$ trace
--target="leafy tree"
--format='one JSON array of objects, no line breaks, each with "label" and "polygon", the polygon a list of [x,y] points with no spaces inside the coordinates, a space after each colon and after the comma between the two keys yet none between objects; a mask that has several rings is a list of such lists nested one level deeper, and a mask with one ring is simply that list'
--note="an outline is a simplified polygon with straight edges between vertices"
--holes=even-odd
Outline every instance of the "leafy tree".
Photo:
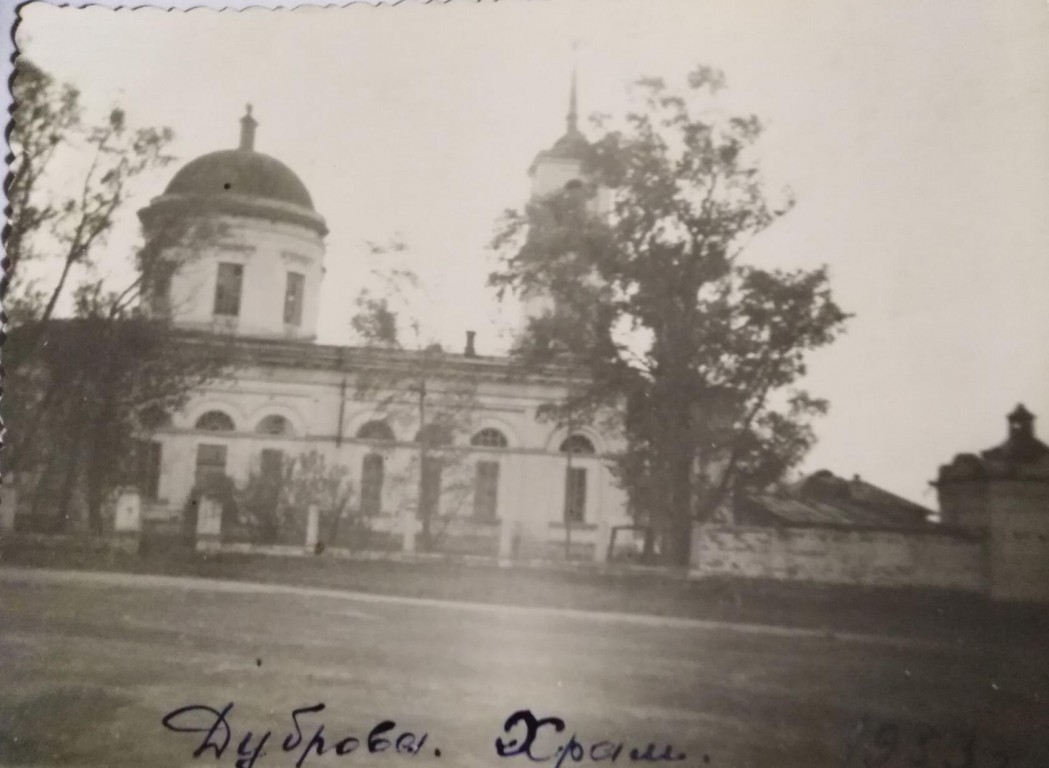
[{"label": "leafy tree", "polygon": [[809,420],[827,406],[798,387],[809,352],[833,342],[848,316],[833,301],[825,268],[810,270],[765,268],[743,260],[747,245],[793,207],[789,194],[774,202],[761,175],[756,149],[763,127],[756,116],[725,116],[715,107],[725,77],[717,70],[701,66],[690,73],[684,90],[672,92],[661,79],[647,78],[637,83],[631,108],[620,121],[597,120],[602,136],[591,145],[585,165],[587,179],[504,216],[493,242],[504,260],[489,282],[501,292],[549,296],[549,311],[531,321],[515,351],[533,365],[566,356],[587,375],[558,410],[561,419],[619,411],[626,445],[615,467],[636,518],[657,530],[668,563],[687,564],[693,520],[708,518],[738,484],[766,484],[799,461],[814,440]]},{"label": "leafy tree", "polygon": [[[357,312],[351,321],[351,327],[362,346],[366,362],[356,381],[356,397],[373,402],[394,423],[406,429],[414,428],[417,450],[402,482],[415,484],[415,511],[421,522],[420,547],[425,551],[432,550],[441,532],[435,528],[438,509],[443,506],[448,519],[463,504],[468,487],[466,454],[452,447],[457,440],[470,432],[476,407],[476,380],[437,343],[424,337],[420,322],[412,317],[412,306],[418,298],[419,284],[417,276],[411,270],[388,268],[373,272],[382,287],[379,295],[364,289],[357,298]],[[389,245],[367,244],[373,256],[383,256],[403,252],[406,247],[397,240]]]},{"label": "leafy tree", "polygon": [[[112,489],[135,479],[134,447],[150,430],[142,415],[180,408],[194,388],[221,373],[230,356],[226,341],[179,336],[165,320],[143,311],[159,267],[161,246],[176,241],[191,243],[190,253],[219,234],[220,226],[206,220],[182,219],[161,223],[154,238],[137,253],[130,279],[116,288],[89,277],[127,198],[129,182],[145,172],[165,166],[172,159],[164,152],[172,136],[170,129],[132,129],[123,111],[115,108],[103,123],[93,126],[84,119],[75,88],[59,85],[29,61],[21,57],[15,67],[12,141],[14,156],[9,183],[9,223],[5,233],[5,308],[15,324],[4,348],[6,411],[11,429],[5,442],[7,471],[16,473],[23,490],[29,490],[34,513],[47,511],[55,529],[63,530],[77,501],[86,507],[90,530],[101,532],[103,502]],[[36,262],[43,274],[57,275],[52,286],[43,290],[25,276],[23,267]],[[71,292],[72,317],[58,318],[59,300]],[[85,169],[78,183],[68,183],[79,161]],[[73,267],[79,267],[85,277],[77,281]]]},{"label": "leafy tree", "polygon": [[[117,219],[116,213],[127,200],[130,181],[144,173],[168,165],[173,159],[165,150],[174,135],[169,128],[131,128],[124,111],[117,107],[99,124],[85,122],[76,88],[60,85],[26,58],[18,58],[15,69],[11,143],[13,158],[8,186],[9,220],[5,241],[8,259],[6,299],[24,316],[49,321],[68,286],[71,271],[77,266],[89,269]],[[21,266],[30,261],[46,261],[58,265],[58,278],[50,289],[42,290],[21,278]],[[86,161],[86,169],[77,182],[70,184],[64,179],[49,184],[49,173],[68,167],[72,158]]]},{"label": "leafy tree", "polygon": [[12,92],[15,105],[15,116],[10,135],[10,145],[14,152],[7,183],[8,215],[4,243],[7,262],[5,266],[5,305],[11,310],[15,276],[20,275],[19,266],[39,255],[34,248],[32,236],[55,220],[60,212],[56,202],[41,198],[40,186],[53,162],[56,153],[80,127],[81,118],[78,92],[69,85],[58,87],[50,77],[23,56],[17,60]]},{"label": "leafy tree", "polygon": [[340,523],[348,517],[354,486],[348,467],[328,462],[324,455],[317,451],[311,451],[296,457],[285,457],[281,473],[277,475],[252,474],[243,490],[237,492],[239,515],[254,532],[258,541],[269,544],[281,541],[304,542],[307,511],[311,505],[317,505],[320,515],[320,524],[325,540],[333,542],[338,539]]},{"label": "leafy tree", "polygon": [[55,529],[64,531],[74,501],[80,499],[87,511],[89,527],[94,532],[102,532],[102,507],[110,490],[137,482],[137,448],[153,427],[149,419],[179,409],[193,389],[220,374],[222,361],[231,357],[223,339],[176,340],[166,323],[114,309],[113,299],[96,283],[83,286],[77,291],[77,309],[75,318],[49,321],[44,331],[35,323],[14,328],[5,345],[5,359],[17,361],[8,370],[5,404],[16,425],[7,470],[18,472],[23,483],[32,487],[33,512],[51,518]]}]

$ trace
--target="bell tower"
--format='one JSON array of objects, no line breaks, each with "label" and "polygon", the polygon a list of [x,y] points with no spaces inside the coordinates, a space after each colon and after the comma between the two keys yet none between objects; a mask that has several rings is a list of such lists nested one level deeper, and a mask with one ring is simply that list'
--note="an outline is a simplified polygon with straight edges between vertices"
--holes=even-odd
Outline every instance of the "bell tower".
[{"label": "bell tower", "polygon": [[[594,182],[590,166],[594,156],[594,148],[579,127],[579,95],[577,66],[573,64],[570,79],[565,133],[548,149],[539,152],[528,170],[531,181],[531,199],[536,200],[577,185],[589,186]],[[536,292],[522,295],[522,327],[527,325],[531,319],[543,316],[553,308],[552,297]],[[608,210],[610,198],[607,189],[599,187],[591,190],[593,195],[588,205],[592,211],[599,214]]]},{"label": "bell tower", "polygon": [[529,169],[529,175],[531,179],[531,194],[533,198],[541,197],[560,190],[573,181],[586,181],[586,164],[592,153],[591,145],[578,127],[578,82],[577,67],[573,65],[570,82],[568,110],[566,116],[566,131],[549,149],[542,151],[537,155]]}]

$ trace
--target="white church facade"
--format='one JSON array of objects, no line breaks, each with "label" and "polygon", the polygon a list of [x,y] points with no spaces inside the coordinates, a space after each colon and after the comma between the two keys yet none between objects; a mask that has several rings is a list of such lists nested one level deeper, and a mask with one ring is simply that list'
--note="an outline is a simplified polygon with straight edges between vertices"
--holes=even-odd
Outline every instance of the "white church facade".
[{"label": "white church facade", "polygon": [[[272,475],[297,457],[315,451],[330,466],[344,467],[353,489],[345,514],[400,543],[410,540],[424,516],[438,534],[478,541],[480,553],[493,553],[511,537],[514,551],[546,557],[552,549],[588,559],[603,559],[614,527],[630,525],[625,496],[612,475],[609,457],[616,450],[615,437],[583,423],[567,429],[537,417],[541,406],[562,400],[570,383],[564,371],[523,372],[508,359],[476,355],[472,333],[462,353],[441,353],[436,363],[422,359],[429,354],[325,345],[315,342],[325,254],[326,221],[315,209],[307,188],[287,165],[255,149],[256,122],[249,111],[242,119],[240,147],[206,154],[178,170],[163,193],[138,213],[148,241],[160,243],[160,260],[171,265],[147,299],[152,312],[168,314],[174,326],[192,336],[212,335],[230,340],[238,362],[230,375],[219,376],[192,393],[188,403],[148,437],[139,489],[146,518],[174,520],[186,514],[188,497],[210,476],[225,475],[242,487],[251,477]],[[364,378],[404,382],[423,375],[432,398],[454,397],[456,389],[469,389],[469,400],[433,457],[420,454],[419,432],[425,424],[405,385],[362,389]],[[534,196],[546,194],[582,177],[586,140],[577,129],[573,94],[566,134],[549,150],[540,153],[530,171]],[[219,234],[197,243],[163,239],[168,231],[185,231],[205,221]],[[526,312],[540,310],[541,297],[526,306]]]}]

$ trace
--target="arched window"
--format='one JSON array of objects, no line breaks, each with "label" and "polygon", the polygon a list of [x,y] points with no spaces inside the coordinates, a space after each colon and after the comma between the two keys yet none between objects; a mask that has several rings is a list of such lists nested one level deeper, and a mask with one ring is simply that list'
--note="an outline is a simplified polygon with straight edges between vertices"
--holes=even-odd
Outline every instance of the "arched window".
[{"label": "arched window", "polygon": [[592,454],[596,453],[593,443],[585,436],[578,434],[573,434],[564,440],[561,444],[560,451],[565,453],[580,454]]},{"label": "arched window", "polygon": [[263,418],[258,424],[255,431],[260,434],[284,436],[294,436],[294,431],[290,422],[286,417],[278,414],[272,414]]},{"label": "arched window", "polygon": [[471,440],[471,445],[476,446],[499,448],[506,448],[508,445],[507,437],[499,430],[494,428],[484,428],[476,433]]},{"label": "arched window", "polygon": [[395,438],[394,434],[388,423],[383,420],[373,420],[367,422],[358,429],[356,436],[359,439],[393,441]]},{"label": "arched window", "polygon": [[235,426],[233,420],[226,414],[220,411],[215,410],[206,412],[197,419],[195,426],[196,429],[210,431],[235,431]]}]

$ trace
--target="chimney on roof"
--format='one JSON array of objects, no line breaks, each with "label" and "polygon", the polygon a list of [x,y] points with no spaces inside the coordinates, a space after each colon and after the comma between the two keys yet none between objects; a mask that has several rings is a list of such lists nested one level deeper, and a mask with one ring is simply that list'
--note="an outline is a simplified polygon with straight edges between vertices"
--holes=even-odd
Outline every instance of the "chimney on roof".
[{"label": "chimney on roof", "polygon": [[466,333],[466,343],[464,351],[464,355],[467,357],[477,357],[477,353],[475,347],[476,332],[472,330],[468,330]]},{"label": "chimney on roof", "polygon": [[252,107],[250,103],[246,107],[246,114],[240,119],[241,127],[239,150],[254,151],[255,132],[258,124],[252,115]]}]

